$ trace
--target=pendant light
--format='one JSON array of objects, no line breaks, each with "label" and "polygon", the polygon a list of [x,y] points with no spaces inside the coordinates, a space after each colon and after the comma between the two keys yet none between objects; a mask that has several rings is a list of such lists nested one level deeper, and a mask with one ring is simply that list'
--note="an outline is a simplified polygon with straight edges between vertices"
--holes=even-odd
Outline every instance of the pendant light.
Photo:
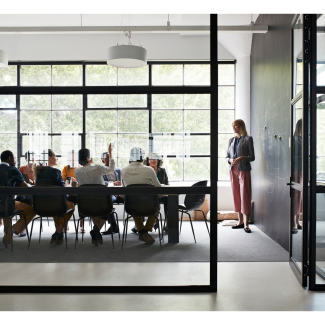
[{"label": "pendant light", "polygon": [[[140,40],[138,35],[140,46],[137,46],[131,43],[131,32],[130,27],[122,33],[128,38],[128,44],[122,45],[118,44],[119,36],[117,40],[117,45],[108,48],[107,57],[107,63],[115,67],[122,68],[137,68],[142,67],[147,65],[147,50],[141,46]],[[123,22],[124,15],[122,20]]]}]

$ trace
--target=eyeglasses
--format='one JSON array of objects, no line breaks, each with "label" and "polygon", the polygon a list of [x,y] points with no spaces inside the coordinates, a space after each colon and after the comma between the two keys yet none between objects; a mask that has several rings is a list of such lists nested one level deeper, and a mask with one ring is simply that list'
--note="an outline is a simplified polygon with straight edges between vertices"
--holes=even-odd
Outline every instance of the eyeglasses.
[{"label": "eyeglasses", "polygon": [[149,159],[149,161],[157,161],[159,159]]}]

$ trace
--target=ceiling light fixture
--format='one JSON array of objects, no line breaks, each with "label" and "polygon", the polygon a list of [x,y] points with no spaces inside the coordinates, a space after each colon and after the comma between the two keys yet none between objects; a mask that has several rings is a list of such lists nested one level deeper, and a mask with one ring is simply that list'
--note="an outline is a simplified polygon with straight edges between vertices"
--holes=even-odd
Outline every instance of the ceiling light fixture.
[{"label": "ceiling light fixture", "polygon": [[[129,28],[124,30],[123,33],[128,39],[128,44],[124,45],[119,45],[119,36],[118,34],[117,45],[108,48],[107,63],[115,67],[122,68],[138,68],[147,65],[147,49],[143,48],[140,42],[139,35],[138,37],[140,46],[133,45],[131,42],[131,30],[129,24]],[[123,22],[124,17],[123,15],[122,22]]]}]

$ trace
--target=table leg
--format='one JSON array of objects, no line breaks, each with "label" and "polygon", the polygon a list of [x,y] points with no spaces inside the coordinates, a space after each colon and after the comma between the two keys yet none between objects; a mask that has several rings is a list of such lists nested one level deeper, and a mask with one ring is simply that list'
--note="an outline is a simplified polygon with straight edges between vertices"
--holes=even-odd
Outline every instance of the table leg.
[{"label": "table leg", "polygon": [[179,196],[177,195],[168,195],[168,243],[179,243],[179,219],[178,204],[178,200]]}]

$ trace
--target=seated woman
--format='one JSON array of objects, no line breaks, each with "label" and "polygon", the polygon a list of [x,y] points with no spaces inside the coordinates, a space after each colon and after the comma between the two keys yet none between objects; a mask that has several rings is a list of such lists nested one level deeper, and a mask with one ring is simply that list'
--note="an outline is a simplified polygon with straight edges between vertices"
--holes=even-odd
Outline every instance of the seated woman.
[{"label": "seated woman", "polygon": [[[163,160],[161,156],[159,154],[155,153],[150,153],[146,159],[144,159],[143,164],[147,166],[149,166],[153,168],[156,174],[158,180],[160,184],[167,185],[169,185],[168,177],[165,168],[162,168]],[[168,196],[164,196],[159,199],[160,203],[164,205],[164,212],[166,220],[166,223],[164,228],[163,229],[167,234],[168,230],[168,222],[167,218],[168,212]],[[135,234],[137,231],[136,226],[131,229]],[[154,224],[154,229],[158,229],[158,224]]]},{"label": "seated woman", "polygon": [[[33,170],[36,181],[36,185],[42,185],[43,182],[51,182],[51,185],[55,185],[63,187],[65,186],[65,182],[63,180],[62,176],[61,171],[53,167],[57,165],[58,159],[52,149],[48,149],[48,166],[44,166],[41,164],[38,165],[34,164],[33,166]],[[54,217],[55,227],[56,227],[56,231],[52,236],[50,244],[54,243],[62,245],[63,241],[63,231],[64,223],[62,219]],[[68,200],[67,204],[68,210],[73,209],[68,213],[64,217],[66,224],[68,223],[74,211],[74,204]]]},{"label": "seated woman", "polygon": [[[79,185],[90,184],[100,184],[105,185],[104,181],[102,176],[107,174],[114,173],[115,165],[115,161],[111,158],[112,154],[111,143],[108,149],[110,159],[109,160],[109,166],[97,165],[91,165],[94,163],[92,158],[90,158],[90,153],[89,149],[83,149],[79,150],[79,163],[82,167],[76,169],[75,172],[76,179]],[[90,233],[92,238],[92,243],[96,246],[103,243],[102,234],[101,236],[100,230],[106,221],[104,218],[94,217],[93,220],[94,225],[93,229]],[[111,223],[111,227],[115,228],[117,225],[115,219],[110,221]],[[112,217],[110,215],[107,219]]]},{"label": "seated woman", "polygon": [[28,179],[30,184],[34,184],[35,178],[34,179],[34,174],[32,168],[32,166],[34,162],[34,157],[33,159],[34,153],[32,152],[27,151],[24,156],[27,163],[26,165],[20,167],[19,170],[24,176],[24,174],[28,175]]}]

